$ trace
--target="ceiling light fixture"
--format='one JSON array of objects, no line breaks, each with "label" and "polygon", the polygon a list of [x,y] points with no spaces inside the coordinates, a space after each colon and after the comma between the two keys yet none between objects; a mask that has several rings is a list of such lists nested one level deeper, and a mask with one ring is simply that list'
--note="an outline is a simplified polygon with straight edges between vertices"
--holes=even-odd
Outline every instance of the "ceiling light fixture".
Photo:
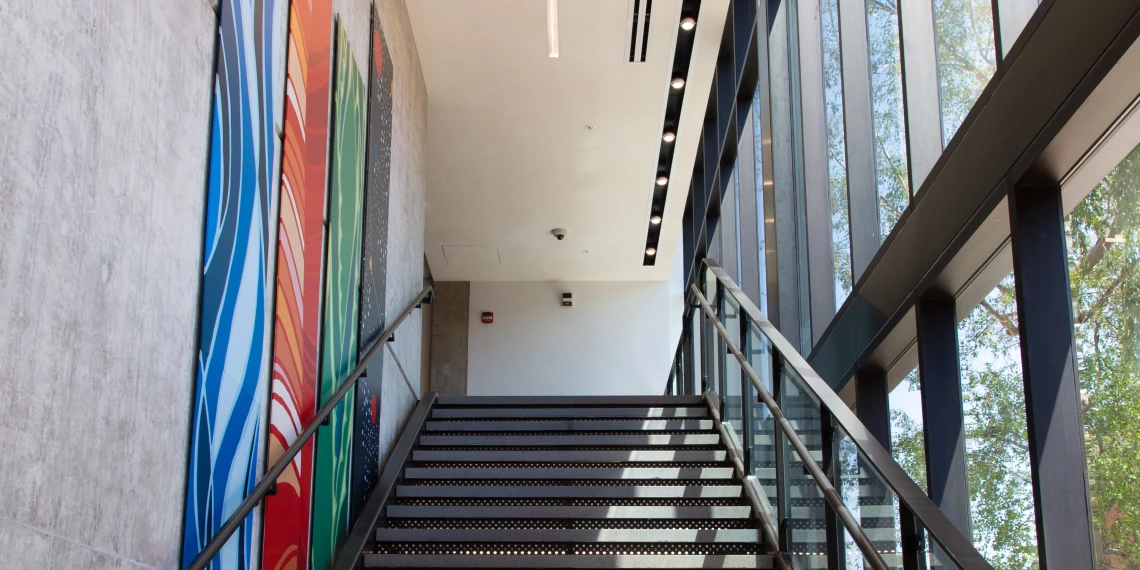
[{"label": "ceiling light fixture", "polygon": [[668,182],[668,178],[664,175],[657,177],[656,182],[657,186],[664,186],[669,183]]},{"label": "ceiling light fixture", "polygon": [[656,253],[656,249],[653,247],[648,247],[645,251],[646,255],[650,256],[654,256]]},{"label": "ceiling light fixture", "polygon": [[560,54],[559,39],[558,8],[558,0],[547,0],[547,26],[549,58],[558,58]]},{"label": "ceiling light fixture", "polygon": [[665,143],[673,143],[676,138],[676,134],[671,131],[667,131],[663,134],[662,138]]},{"label": "ceiling light fixture", "polygon": [[680,24],[680,28],[685,31],[690,31],[696,28],[696,20],[693,18],[688,16],[681,19]]},{"label": "ceiling light fixture", "polygon": [[650,219],[650,223],[653,225],[659,225],[662,221],[662,217],[659,215],[653,215]]},{"label": "ceiling light fixture", "polygon": [[670,84],[673,89],[678,90],[682,89],[685,85],[685,79],[680,76],[673,78]]}]

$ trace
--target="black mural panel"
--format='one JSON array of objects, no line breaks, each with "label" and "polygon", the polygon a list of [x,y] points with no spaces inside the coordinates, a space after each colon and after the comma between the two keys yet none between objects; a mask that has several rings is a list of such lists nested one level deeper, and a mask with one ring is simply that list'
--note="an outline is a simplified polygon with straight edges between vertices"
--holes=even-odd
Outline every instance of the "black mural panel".
[{"label": "black mural panel", "polygon": [[[385,308],[392,132],[393,96],[392,92],[394,72],[388,48],[377,16],[373,11],[369,74],[369,95],[366,156],[367,164],[364,201],[360,318],[360,350],[362,355],[378,338],[385,326]],[[378,479],[379,463],[380,405],[384,356],[382,351],[369,365],[366,374],[358,383],[356,403],[353,471],[351,499],[352,515],[354,519]]]}]

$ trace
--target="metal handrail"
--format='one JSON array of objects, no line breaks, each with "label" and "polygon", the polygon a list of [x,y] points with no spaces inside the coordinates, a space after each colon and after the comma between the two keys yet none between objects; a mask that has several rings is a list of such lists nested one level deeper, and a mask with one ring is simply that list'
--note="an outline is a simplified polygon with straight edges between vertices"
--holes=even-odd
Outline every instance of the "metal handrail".
[{"label": "metal handrail", "polygon": [[771,413],[777,425],[793,447],[835,513],[872,567],[878,570],[890,570],[882,559],[831,483],[782,412],[773,398],[740,350],[733,341],[699,289],[694,283],[690,287],[695,297],[723,340],[755,387],[760,397]]},{"label": "metal handrail", "polygon": [[[977,550],[972,541],[961,533],[958,529],[899,465],[888,450],[869,431],[833,389],[819,376],[805,359],[764,315],[731,278],[714,260],[705,258],[702,263],[713,271],[725,294],[731,297],[776,351],[782,356],[784,366],[792,368],[802,381],[802,386],[812,394],[822,407],[827,408],[835,422],[851,439],[869,466],[874,469],[895,494],[901,504],[920,522],[930,536],[942,548],[942,553],[960,568],[967,570],[994,570]],[[758,380],[749,363],[740,361],[755,385]],[[693,285],[695,294],[701,291]],[[763,387],[758,385],[758,390],[763,391]]]},{"label": "metal handrail", "polygon": [[242,522],[265,497],[289,464],[316,432],[333,410],[356,384],[372,359],[393,335],[395,331],[411,312],[427,300],[430,304],[429,297],[434,289],[427,285],[378,337],[326,404],[320,408],[310,425],[305,428],[277,461],[263,476],[257,485],[193,561],[186,569],[191,570],[203,570],[220,551],[233,533],[241,526]]}]

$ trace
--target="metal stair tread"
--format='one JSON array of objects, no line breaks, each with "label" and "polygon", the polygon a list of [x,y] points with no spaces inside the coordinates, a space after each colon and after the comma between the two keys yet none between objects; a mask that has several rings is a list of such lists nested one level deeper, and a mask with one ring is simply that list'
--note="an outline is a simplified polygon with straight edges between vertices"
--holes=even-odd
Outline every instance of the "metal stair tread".
[{"label": "metal stair tread", "polygon": [[438,555],[419,555],[365,554],[364,559],[366,568],[536,568],[548,569],[569,568],[744,568],[772,568],[772,557],[768,555],[486,555],[464,554]]},{"label": "metal stair tread", "polygon": [[590,435],[582,434],[524,435],[426,435],[420,436],[420,446],[538,446],[561,447],[650,446],[717,445],[721,443],[719,434],[712,433],[708,434],[615,434]]},{"label": "metal stair tread", "polygon": [[427,421],[425,427],[426,432],[469,432],[489,431],[493,432],[534,431],[667,431],[707,431],[715,428],[713,420],[642,420],[638,419],[620,420],[553,420],[477,420]]},{"label": "metal stair tread", "polygon": [[375,539],[379,542],[540,542],[566,542],[577,543],[600,542],[636,543],[758,543],[761,539],[761,531],[757,529],[425,529],[377,528]]},{"label": "metal stair tread", "polygon": [[407,479],[499,479],[506,480],[529,479],[572,480],[592,480],[596,479],[611,480],[631,479],[638,480],[726,480],[735,476],[733,467],[662,468],[658,467],[650,468],[635,467],[627,468],[475,468],[434,468],[408,467],[404,473]]},{"label": "metal stair tread", "polygon": [[649,450],[609,451],[601,450],[503,450],[443,451],[418,449],[413,451],[413,461],[436,462],[532,462],[536,463],[561,462],[586,463],[641,462],[725,462],[727,452],[723,450],[678,451],[666,450],[653,451]]},{"label": "metal stair tread", "polygon": [[512,519],[516,518],[531,519],[730,519],[743,519],[751,516],[751,507],[746,505],[732,506],[514,506],[469,506],[445,505],[441,506],[401,505],[388,505],[386,511],[388,518],[420,518],[443,519],[453,518],[470,519]]},{"label": "metal stair tread", "polygon": [[432,485],[414,486],[401,485],[396,488],[396,497],[401,498],[619,498],[623,499],[636,498],[738,498],[742,496],[742,488],[738,485],[692,486],[614,486],[610,485],[540,486],[536,485],[520,486],[436,486]]},{"label": "metal stair tread", "polygon": [[683,407],[616,407],[600,408],[578,407],[552,408],[520,408],[498,407],[444,408],[432,410],[432,419],[482,418],[486,419],[501,418],[533,418],[538,419],[551,418],[709,418],[709,411],[706,407],[685,406]]}]

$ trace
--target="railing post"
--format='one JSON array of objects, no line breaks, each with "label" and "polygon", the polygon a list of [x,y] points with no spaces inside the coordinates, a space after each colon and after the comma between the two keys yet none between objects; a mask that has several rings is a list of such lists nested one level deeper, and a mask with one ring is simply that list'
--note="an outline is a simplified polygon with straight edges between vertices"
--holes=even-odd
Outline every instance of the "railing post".
[{"label": "railing post", "polygon": [[[721,339],[719,335],[713,334],[713,340],[715,349],[717,372],[716,376],[721,416],[722,420],[729,417],[726,413],[727,401],[727,357],[728,353],[727,346]],[[726,305],[723,287],[718,280],[715,286],[716,296],[716,316],[724,323]]]},{"label": "railing post", "polygon": [[[838,461],[839,455],[838,445],[832,415],[826,407],[820,406],[820,426],[822,458],[821,467],[834,487],[842,493],[841,467]],[[844,529],[833,508],[825,508],[825,539],[828,568],[840,569],[846,567],[845,552]]]},{"label": "railing post", "polygon": [[[777,518],[779,541],[778,549],[781,553],[790,551],[790,539],[788,525],[788,515],[787,494],[785,488],[785,476],[784,472],[785,460],[783,446],[784,436],[778,429],[774,429],[772,434],[775,459],[775,480],[777,504]],[[772,359],[773,380],[772,385],[772,397],[779,407],[783,405],[782,397],[783,387],[782,375],[783,357],[778,351],[772,350]]]},{"label": "railing post", "polygon": [[[741,453],[745,468],[747,472],[752,472],[752,450],[754,442],[754,421],[752,411],[752,403],[749,397],[751,390],[751,383],[742,365],[740,373],[742,424],[742,448]],[[750,356],[753,350],[751,337],[748,333],[750,321],[747,315],[742,310],[739,318],[740,328],[740,337],[744,355]]]}]

